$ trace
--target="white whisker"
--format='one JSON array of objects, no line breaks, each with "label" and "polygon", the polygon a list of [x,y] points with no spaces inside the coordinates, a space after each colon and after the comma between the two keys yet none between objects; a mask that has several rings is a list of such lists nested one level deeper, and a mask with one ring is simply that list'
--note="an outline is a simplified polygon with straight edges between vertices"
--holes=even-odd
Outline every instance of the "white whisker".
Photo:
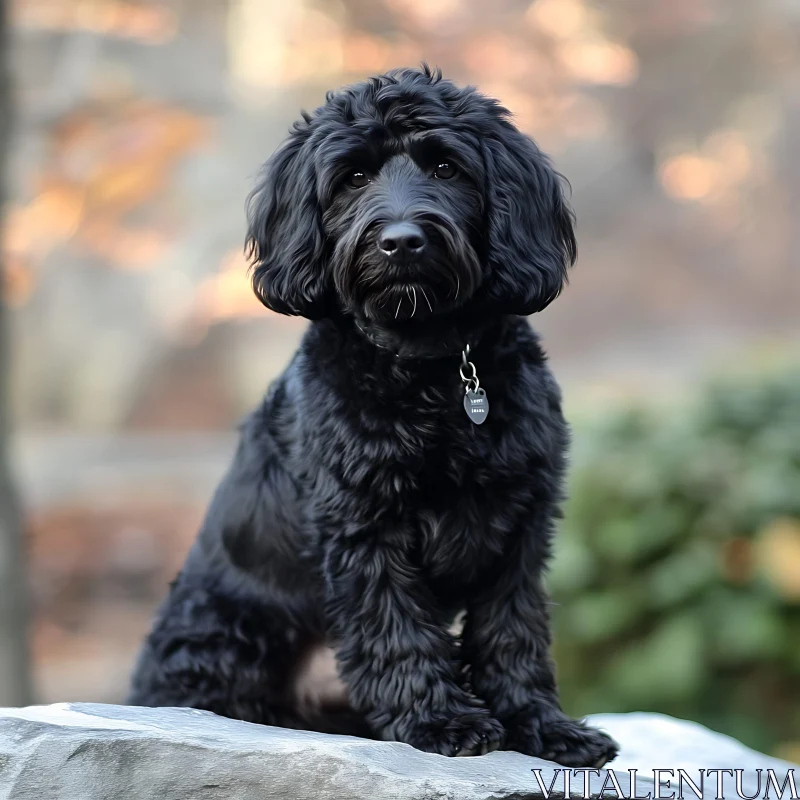
[{"label": "white whisker", "polygon": [[420,287],[421,290],[429,308],[430,312],[433,313],[433,311],[431,303],[423,287]]},{"label": "white whisker", "polygon": [[416,312],[417,304],[417,299],[416,288],[412,286],[413,298],[413,308],[411,318],[412,316],[412,319]]},{"label": "white whisker", "polygon": [[401,300],[399,300],[395,315],[395,319],[397,319],[399,312],[403,299],[402,295],[400,299]]},{"label": "white whisker", "polygon": [[459,296],[460,290],[460,278],[457,274],[457,288],[455,298],[457,300]]}]

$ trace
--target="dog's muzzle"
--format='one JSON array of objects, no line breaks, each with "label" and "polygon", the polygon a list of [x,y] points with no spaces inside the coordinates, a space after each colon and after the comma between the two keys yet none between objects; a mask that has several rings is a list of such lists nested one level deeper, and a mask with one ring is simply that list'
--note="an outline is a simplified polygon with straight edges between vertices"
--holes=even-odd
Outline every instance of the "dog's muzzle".
[{"label": "dog's muzzle", "polygon": [[467,300],[481,281],[481,269],[479,259],[464,230],[452,219],[438,210],[426,207],[406,211],[402,219],[392,218],[383,207],[373,209],[356,221],[338,243],[334,255],[334,277],[337,289],[348,305],[371,319],[397,320],[418,319],[449,310]]}]

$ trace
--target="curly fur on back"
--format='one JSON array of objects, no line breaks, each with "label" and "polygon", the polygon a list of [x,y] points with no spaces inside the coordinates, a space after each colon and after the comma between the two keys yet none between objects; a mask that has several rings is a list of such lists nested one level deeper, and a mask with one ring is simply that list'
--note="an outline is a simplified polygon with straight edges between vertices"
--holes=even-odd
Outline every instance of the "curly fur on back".
[{"label": "curly fur on back", "polygon": [[[254,722],[394,739],[446,755],[483,753],[501,746],[577,766],[599,766],[617,753],[609,737],[565,716],[558,703],[543,577],[562,491],[568,435],[557,387],[536,336],[523,316],[542,309],[559,294],[576,255],[571,213],[558,175],[534,143],[513,126],[505,109],[472,88],[459,88],[427,68],[398,70],[327,95],[325,105],[295,124],[285,144],[269,160],[248,205],[253,287],[267,308],[313,320],[293,360],[243,427],[237,453],[211,504],[200,534],[154,623],[134,673],[131,703],[191,706]],[[333,648],[343,691],[333,700],[309,700],[297,686],[321,646]],[[459,353],[466,344],[492,404],[486,422],[476,427],[464,413]],[[465,611],[464,631],[454,635],[449,626]]]}]

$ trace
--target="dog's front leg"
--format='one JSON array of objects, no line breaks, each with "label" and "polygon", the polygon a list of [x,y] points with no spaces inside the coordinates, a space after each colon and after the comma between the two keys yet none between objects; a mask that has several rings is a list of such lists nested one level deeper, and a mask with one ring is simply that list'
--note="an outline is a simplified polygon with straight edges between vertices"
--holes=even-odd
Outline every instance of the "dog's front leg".
[{"label": "dog's front leg", "polygon": [[506,748],[574,767],[599,767],[616,756],[617,747],[613,740],[601,732],[569,717],[562,711],[558,697],[554,666],[550,654],[549,598],[542,584],[544,553],[542,545],[548,541],[550,518],[535,520],[542,527],[526,530],[502,574],[476,598],[469,607],[463,637],[464,660],[471,668],[472,688],[504,725],[507,732]]},{"label": "dog's front leg", "polygon": [[326,554],[327,612],[342,678],[347,686],[350,704],[364,715],[379,737],[408,743],[419,749],[451,756],[480,754],[499,748],[504,729],[485,707],[459,684],[456,642],[435,614],[436,605],[407,556],[402,535],[381,534],[372,539],[355,543],[342,539],[329,543]]}]

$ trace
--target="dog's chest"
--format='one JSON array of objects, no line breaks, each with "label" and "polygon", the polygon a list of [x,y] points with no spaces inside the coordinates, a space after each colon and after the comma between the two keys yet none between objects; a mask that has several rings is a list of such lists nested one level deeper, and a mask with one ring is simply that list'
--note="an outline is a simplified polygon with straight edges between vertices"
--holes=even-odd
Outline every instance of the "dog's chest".
[{"label": "dog's chest", "polygon": [[[419,477],[419,491],[407,506],[409,523],[414,532],[414,548],[419,565],[431,578],[444,581],[449,586],[468,586],[481,578],[506,551],[509,543],[508,522],[516,513],[505,500],[506,493],[501,485],[502,471],[491,457],[490,444],[483,436],[463,435],[452,432],[447,443],[429,455]],[[465,417],[463,421],[467,426],[473,425]]]},{"label": "dog's chest", "polygon": [[492,526],[481,511],[466,504],[446,512],[426,510],[421,510],[414,525],[414,546],[416,563],[432,584],[439,583],[446,590],[444,594],[451,596],[457,587],[467,587],[474,584],[490,571],[502,556],[507,544],[506,536],[493,535]]},{"label": "dog's chest", "polygon": [[[432,376],[430,382],[415,380],[402,387],[402,391],[390,392],[366,379],[347,405],[350,424],[340,430],[342,437],[337,448],[332,448],[331,458],[342,458],[344,468],[352,477],[351,486],[359,484],[373,496],[393,497],[400,503],[419,502],[427,496],[453,498],[479,478],[491,456],[491,440],[497,436],[497,426],[489,424],[477,425],[465,409],[463,389],[457,373]],[[356,430],[362,445],[358,458],[348,464],[348,439]]]},{"label": "dog's chest", "polygon": [[[406,373],[397,365],[380,374],[365,368],[358,381],[330,387],[328,396],[337,398],[336,406],[324,415],[313,414],[319,424],[309,440],[325,479],[315,480],[312,489],[325,519],[337,521],[333,528],[348,535],[393,536],[405,540],[413,558],[431,579],[445,583],[473,584],[507,554],[510,540],[529,509],[530,494],[524,487],[533,475],[522,421],[531,419],[521,400],[524,395],[509,388],[516,374],[513,369],[494,370],[486,358],[483,373],[491,405],[487,420],[478,426],[464,408],[465,391],[457,366]],[[326,393],[314,393],[318,403],[325,403]]]}]

